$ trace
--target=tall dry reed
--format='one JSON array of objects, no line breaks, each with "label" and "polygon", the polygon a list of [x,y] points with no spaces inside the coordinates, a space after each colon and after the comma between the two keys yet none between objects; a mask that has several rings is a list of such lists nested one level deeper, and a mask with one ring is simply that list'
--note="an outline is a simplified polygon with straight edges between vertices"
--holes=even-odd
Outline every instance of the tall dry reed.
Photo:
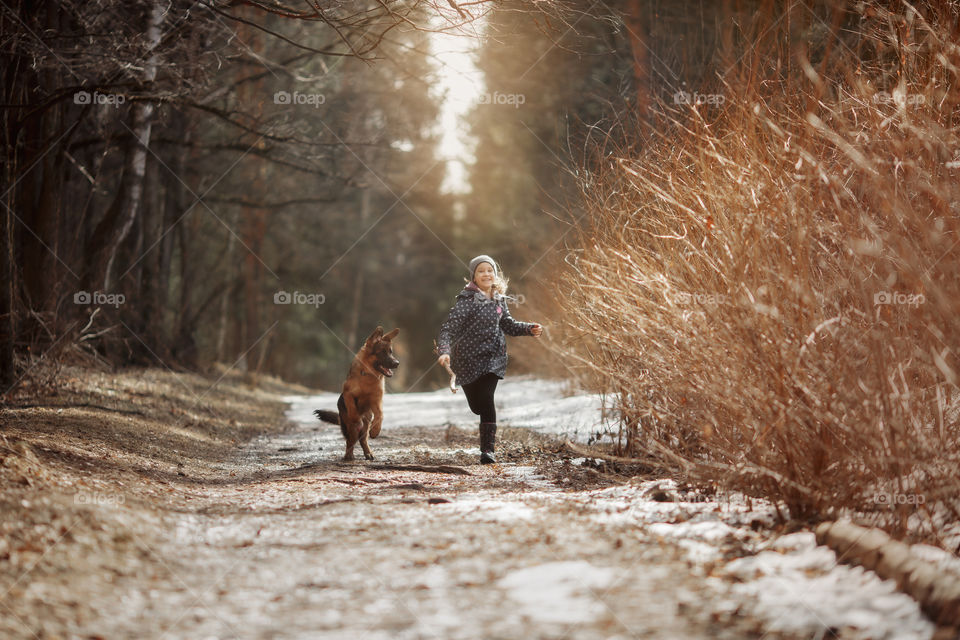
[{"label": "tall dry reed", "polygon": [[795,76],[727,78],[715,90],[723,104],[662,104],[658,119],[643,143],[602,149],[583,181],[583,195],[592,215],[582,234],[582,249],[571,256],[570,329],[593,345],[583,360],[618,396],[623,454],[645,458],[785,505],[793,517],[824,517],[851,510],[891,529],[935,539],[958,519],[960,440],[958,379],[960,334],[960,56],[947,11],[937,22],[908,8],[890,13],[867,3],[854,51],[839,41],[823,64],[811,64],[801,49],[790,54]]}]

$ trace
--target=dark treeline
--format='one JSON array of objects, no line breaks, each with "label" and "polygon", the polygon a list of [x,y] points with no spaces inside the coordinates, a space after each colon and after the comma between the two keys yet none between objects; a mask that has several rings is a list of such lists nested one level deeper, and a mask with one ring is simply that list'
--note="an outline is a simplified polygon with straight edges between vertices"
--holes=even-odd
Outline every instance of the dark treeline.
[{"label": "dark treeline", "polygon": [[460,12],[419,1],[388,6],[361,2],[326,9],[284,8],[273,3],[145,2],[6,2],[0,15],[3,35],[3,284],[0,359],[4,390],[31,368],[32,358],[82,352],[110,362],[196,367],[214,360],[311,379],[320,368],[345,361],[359,334],[375,323],[407,323],[401,302],[420,286],[402,273],[435,273],[431,262],[441,255],[427,226],[406,224],[417,215],[440,227],[446,207],[437,193],[444,169],[434,161],[430,129],[437,107],[428,89],[427,33],[410,27],[452,28],[484,14],[482,3]]},{"label": "dark treeline", "polygon": [[[629,69],[614,19],[575,3],[533,12],[521,2],[492,14],[483,2],[461,8],[444,2],[350,3],[313,11],[264,3],[144,2],[6,2],[0,15],[3,37],[3,244],[0,355],[4,391],[49,369],[35,364],[93,358],[112,365],[135,364],[196,368],[215,361],[321,385],[334,385],[364,333],[379,324],[403,327],[407,354],[401,385],[431,381],[431,339],[458,286],[469,253],[497,251],[522,289],[532,287],[540,257],[560,247],[573,215],[560,206],[576,184],[565,160],[569,92],[543,90],[579,76],[589,87],[573,103],[606,103],[625,91],[621,78],[594,78],[600,69]],[[480,143],[472,196],[442,193],[445,165],[436,157],[438,97],[431,88],[437,67],[430,55],[430,34],[437,30],[490,34],[477,43],[491,93],[509,84],[526,95],[523,107],[479,104],[468,125]],[[594,51],[564,77],[557,70],[582,57],[572,48],[590,41]]]},{"label": "dark treeline", "polygon": [[[106,363],[202,368],[216,361],[321,386],[335,386],[363,335],[378,324],[402,327],[403,372],[396,382],[405,387],[438,382],[443,373],[432,371],[432,338],[466,272],[462,260],[488,250],[500,257],[524,305],[516,313],[551,321],[564,285],[552,280],[585,210],[578,202],[583,168],[605,135],[627,139],[632,114],[648,108],[651,96],[702,80],[720,10],[697,3],[619,2],[501,3],[353,2],[308,10],[308,5],[144,0],[139,2],[12,2],[2,7],[3,229],[0,364],[4,392],[50,370],[35,364],[93,358]],[[468,194],[442,192],[446,164],[438,156],[438,62],[431,54],[431,33],[438,29],[473,36],[486,97],[462,124],[477,141]],[[535,367],[545,351],[518,343],[519,367]]]}]

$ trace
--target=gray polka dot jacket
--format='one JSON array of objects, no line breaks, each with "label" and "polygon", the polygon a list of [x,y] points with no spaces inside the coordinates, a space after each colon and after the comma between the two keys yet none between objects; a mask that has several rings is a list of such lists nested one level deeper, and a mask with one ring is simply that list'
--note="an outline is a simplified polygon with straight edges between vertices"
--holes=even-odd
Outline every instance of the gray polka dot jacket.
[{"label": "gray polka dot jacket", "polygon": [[485,373],[491,372],[503,379],[508,361],[505,334],[513,336],[531,335],[534,323],[521,322],[513,319],[507,306],[507,299],[497,293],[492,300],[487,298],[472,281],[458,294],[455,304],[441,328],[437,342],[437,355],[449,354],[451,358],[451,368],[457,376],[458,383],[462,385],[471,383]]}]

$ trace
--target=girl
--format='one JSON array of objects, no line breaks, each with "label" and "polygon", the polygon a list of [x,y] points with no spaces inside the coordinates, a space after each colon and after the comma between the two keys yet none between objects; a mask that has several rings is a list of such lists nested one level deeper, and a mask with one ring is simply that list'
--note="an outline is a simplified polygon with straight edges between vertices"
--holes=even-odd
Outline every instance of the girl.
[{"label": "girl", "polygon": [[437,342],[438,363],[444,366],[450,365],[464,391],[471,411],[480,416],[480,444],[482,464],[496,463],[494,456],[496,425],[496,413],[494,403],[494,395],[498,381],[504,377],[508,360],[504,333],[514,336],[531,335],[538,338],[542,333],[542,326],[536,323],[518,322],[511,317],[506,302],[507,281],[499,271],[495,261],[487,255],[480,255],[469,261],[470,281],[458,295],[455,304],[441,328]]}]

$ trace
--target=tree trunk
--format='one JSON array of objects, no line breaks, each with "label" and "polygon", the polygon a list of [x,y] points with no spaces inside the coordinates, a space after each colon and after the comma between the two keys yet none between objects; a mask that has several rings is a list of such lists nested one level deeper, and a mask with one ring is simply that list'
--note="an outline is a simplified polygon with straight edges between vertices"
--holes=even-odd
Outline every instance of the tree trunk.
[{"label": "tree trunk", "polygon": [[[262,295],[264,272],[261,254],[267,229],[267,210],[255,207],[243,207],[240,212],[243,223],[243,243],[246,247],[243,271],[244,320],[240,352],[244,353],[260,340]],[[257,163],[248,171],[246,185],[247,192],[255,195],[257,200],[266,191],[265,184],[264,163]],[[237,99],[240,104],[254,105],[262,100],[264,84],[262,78],[254,82],[248,83],[238,88]],[[259,53],[263,48],[261,33],[241,23],[237,29],[241,41],[247,42],[250,50]],[[258,362],[256,350],[248,354],[248,361]],[[258,345],[261,354],[266,346],[262,343]],[[242,166],[236,170],[243,170]]]},{"label": "tree trunk", "polygon": [[[88,264],[84,285],[92,289],[110,290],[110,272],[120,244],[130,232],[140,207],[147,156],[151,132],[151,117],[155,108],[151,102],[138,101],[132,106],[131,127],[132,137],[127,147],[119,192],[107,213],[95,229],[87,246]],[[144,84],[152,83],[156,77],[158,59],[156,48],[161,38],[161,28],[165,5],[159,0],[154,0],[147,14],[146,37],[150,53],[144,65],[143,80]]]},{"label": "tree trunk", "polygon": [[[219,321],[216,348],[216,358],[218,362],[226,362],[226,340],[229,317],[228,313],[232,295],[226,291],[220,298]],[[236,250],[236,235],[231,233],[227,240],[228,244],[225,261],[225,269],[231,273],[229,280],[233,281],[241,276],[240,270],[235,268],[234,261]],[[238,215],[235,211],[228,218],[228,223],[231,228],[235,228]]]},{"label": "tree trunk", "polygon": [[[14,344],[16,333],[14,310],[15,271],[13,267],[14,263],[13,228],[12,198],[9,194],[4,198],[6,207],[2,210],[2,223],[0,229],[2,236],[0,243],[0,290],[0,393],[6,393],[15,382]],[[10,184],[12,174],[11,165],[8,158],[3,185]]]},{"label": "tree trunk", "polygon": [[629,0],[627,15],[625,22],[628,30],[633,64],[633,73],[636,92],[636,109],[638,114],[644,118],[648,116],[651,104],[651,79],[650,56],[648,48],[650,46],[649,23],[646,15],[647,5],[643,0]]},{"label": "tree trunk", "polygon": [[133,358],[142,362],[150,362],[155,354],[162,359],[163,341],[160,337],[163,306],[160,296],[159,254],[156,250],[162,231],[163,213],[159,182],[159,163],[148,159],[144,181],[146,195],[143,199],[140,215],[136,225],[138,230],[136,246],[132,253],[124,251],[122,256],[130,255],[131,261],[137,263],[130,271],[136,281],[123,288],[131,292],[130,298],[137,297],[131,311],[135,312],[134,328],[140,339],[132,344]]},{"label": "tree trunk", "polygon": [[[173,303],[174,298],[170,286],[175,242],[178,236],[173,232],[174,226],[187,224],[188,219],[180,220],[187,206],[187,191],[183,183],[176,176],[186,175],[186,169],[188,165],[188,146],[191,139],[189,130],[182,114],[174,113],[170,129],[187,143],[175,151],[171,158],[170,171],[160,172],[164,183],[163,236],[158,246],[154,250],[158,252],[158,292],[159,312],[162,316],[158,330],[162,334],[165,353],[170,354],[173,349],[172,338],[180,328],[176,315],[171,324],[162,324],[162,320],[168,319],[165,312]],[[181,258],[186,256],[186,248],[182,248]],[[185,283],[181,278],[180,283],[181,290],[185,287]]]},{"label": "tree trunk", "polygon": [[[244,322],[244,332],[241,347],[241,352],[248,351],[260,338],[261,293],[263,276],[262,266],[259,256],[266,233],[265,211],[258,209],[245,208],[248,218],[245,227],[244,243],[247,249],[244,262],[244,301],[245,305]],[[254,357],[254,353],[249,353],[249,357]]]},{"label": "tree trunk", "polygon": [[186,220],[176,228],[178,242],[180,249],[179,261],[180,273],[180,296],[178,310],[176,314],[177,322],[177,329],[173,338],[172,352],[179,362],[191,368],[195,366],[197,361],[196,343],[193,334],[194,325],[191,319],[194,318],[190,298],[191,288],[188,283],[195,282],[191,269],[191,259],[190,248],[187,242],[187,236],[192,234],[193,229],[188,229]]},{"label": "tree trunk", "polygon": [[[22,129],[18,129],[9,140],[8,150],[16,148],[19,140],[23,148],[18,164],[28,168],[16,187],[12,187],[15,194],[10,204],[23,224],[15,238],[19,250],[13,256],[31,256],[30,268],[23,269],[19,292],[22,304],[40,315],[25,314],[21,329],[32,343],[37,337],[45,342],[51,339],[51,330],[56,331],[49,323],[58,298],[57,291],[62,284],[59,263],[54,256],[59,254],[58,236],[60,212],[60,194],[63,187],[63,142],[60,138],[63,108],[56,105],[35,115],[28,115],[18,110],[12,113],[13,123],[23,117]],[[56,92],[60,87],[58,71],[50,68],[34,73],[25,60],[13,63],[21,72],[11,74],[7,104],[25,104],[30,102],[30,95],[39,88],[40,92]],[[48,0],[34,6],[24,5],[20,20],[38,30],[57,30],[61,10],[57,2]]]}]

